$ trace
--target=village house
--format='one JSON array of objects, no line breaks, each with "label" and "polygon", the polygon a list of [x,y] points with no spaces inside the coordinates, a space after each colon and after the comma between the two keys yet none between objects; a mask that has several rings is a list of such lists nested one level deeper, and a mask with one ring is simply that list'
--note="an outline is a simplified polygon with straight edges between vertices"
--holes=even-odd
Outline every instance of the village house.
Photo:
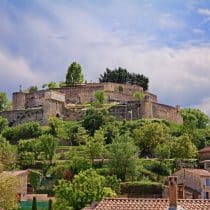
[{"label": "village house", "polygon": [[2,173],[14,176],[19,178],[20,180],[20,187],[18,187],[17,192],[18,199],[21,200],[26,194],[27,196],[27,192],[28,178],[28,170],[20,170],[16,171],[5,171]]},{"label": "village house", "polygon": [[173,174],[178,177],[178,192],[179,198],[204,199],[209,199],[210,197],[210,172],[206,170],[202,169],[195,169],[183,168]]},{"label": "village house", "polygon": [[199,155],[199,162],[200,166],[206,170],[208,170],[210,173],[210,146],[207,146],[202,149],[198,151]]},{"label": "village house", "polygon": [[209,210],[210,208],[210,200],[205,199],[178,199],[178,191],[177,178],[176,176],[172,176],[170,177],[169,178],[169,198],[167,199],[154,199],[132,198],[106,198],[97,204],[92,205],[94,206],[88,207],[86,207],[82,210]]}]

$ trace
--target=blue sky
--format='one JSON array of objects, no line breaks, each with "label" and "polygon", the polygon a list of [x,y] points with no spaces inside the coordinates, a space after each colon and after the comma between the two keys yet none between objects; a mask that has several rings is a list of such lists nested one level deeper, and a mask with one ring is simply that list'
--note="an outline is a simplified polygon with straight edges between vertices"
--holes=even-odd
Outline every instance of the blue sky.
[{"label": "blue sky", "polygon": [[86,80],[97,81],[99,76],[107,68],[116,68],[120,66],[126,68],[131,72],[142,73],[150,78],[150,91],[158,95],[160,102],[174,105],[179,104],[183,107],[198,107],[210,115],[210,1],[204,0],[126,0],[58,0],[0,0],[0,91],[4,91],[11,95],[11,93],[18,90],[20,84],[25,88],[31,85],[41,85],[50,81],[61,81],[65,79],[66,70],[71,61],[77,61],[82,65]]}]

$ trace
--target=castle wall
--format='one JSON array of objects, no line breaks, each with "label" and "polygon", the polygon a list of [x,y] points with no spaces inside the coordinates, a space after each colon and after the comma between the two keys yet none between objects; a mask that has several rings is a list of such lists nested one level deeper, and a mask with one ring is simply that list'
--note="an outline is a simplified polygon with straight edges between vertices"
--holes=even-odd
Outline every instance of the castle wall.
[{"label": "castle wall", "polygon": [[42,90],[38,91],[30,93],[26,93],[26,100],[25,107],[26,109],[31,108],[39,107],[43,106],[44,102],[45,90]]},{"label": "castle wall", "polygon": [[110,82],[106,83],[102,83],[104,87],[104,91],[107,92],[113,92],[126,95],[134,95],[132,94],[136,91],[138,91],[142,92],[143,90],[143,88],[139,86],[135,85],[125,84],[109,83]]},{"label": "castle wall", "polygon": [[113,115],[117,120],[125,120],[123,119],[130,120],[136,120],[140,118],[141,118],[140,113],[140,103],[136,101],[132,101],[134,102],[130,102],[125,105],[117,105],[110,108],[109,109],[109,114]]},{"label": "castle wall", "polygon": [[67,104],[71,103],[73,104],[88,103],[94,100],[94,98],[93,96],[96,90],[103,90],[103,84],[99,84],[94,83],[90,84],[78,85],[69,87],[65,87],[54,89],[55,90],[64,94],[66,98],[65,101]]},{"label": "castle wall", "polygon": [[26,94],[23,92],[15,92],[14,94],[13,92],[12,101],[12,106],[13,110],[20,110],[25,109],[26,98]]},{"label": "castle wall", "polygon": [[35,109],[21,110],[15,110],[0,112],[0,116],[7,118],[10,126],[15,126],[19,124],[25,123],[33,121],[37,121],[41,123],[42,124],[44,123],[44,119],[43,110],[42,108],[33,108]]},{"label": "castle wall", "polygon": [[170,121],[173,122],[180,124],[184,123],[183,122],[183,120],[180,113],[179,107],[174,107],[162,104],[156,103],[152,103],[152,106],[153,118],[165,119]]}]

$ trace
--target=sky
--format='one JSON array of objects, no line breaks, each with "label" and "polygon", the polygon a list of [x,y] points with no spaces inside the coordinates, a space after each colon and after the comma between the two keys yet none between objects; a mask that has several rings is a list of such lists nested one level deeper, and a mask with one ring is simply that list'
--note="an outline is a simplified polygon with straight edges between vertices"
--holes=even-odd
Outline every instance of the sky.
[{"label": "sky", "polygon": [[26,89],[30,86],[35,85],[41,86],[45,83],[52,81],[64,81],[68,66],[74,61],[81,64],[86,80],[97,82],[100,75],[108,68],[114,69],[120,67],[126,68],[130,72],[143,74],[149,78],[149,91],[158,95],[159,102],[174,105],[178,104],[182,107],[190,107],[199,108],[210,116],[210,0],[107,0],[29,0],[0,0],[0,92],[7,92],[11,97],[11,93],[19,90],[19,85]]}]

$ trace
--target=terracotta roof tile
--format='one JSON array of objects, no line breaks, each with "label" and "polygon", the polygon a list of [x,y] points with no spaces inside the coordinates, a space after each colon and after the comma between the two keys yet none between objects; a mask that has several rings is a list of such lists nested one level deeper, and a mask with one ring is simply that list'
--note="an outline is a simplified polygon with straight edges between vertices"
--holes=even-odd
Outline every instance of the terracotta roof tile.
[{"label": "terracotta roof tile", "polygon": [[206,146],[208,147],[205,147],[199,150],[198,152],[201,153],[210,152],[210,146]]},{"label": "terracotta roof tile", "polygon": [[196,175],[203,176],[210,176],[210,172],[206,170],[202,169],[196,169],[195,169],[186,168],[182,170],[186,170],[184,171],[189,172]]},{"label": "terracotta roof tile", "polygon": [[2,173],[7,174],[15,176],[18,176],[23,174],[28,173],[28,170],[20,170],[16,171],[5,171]]},{"label": "terracotta roof tile", "polygon": [[[169,201],[166,199],[142,199],[122,198],[104,198],[98,205],[94,210],[167,210],[169,206]],[[186,210],[210,210],[210,200],[199,200],[187,199],[185,200],[178,200],[178,205]]]}]

